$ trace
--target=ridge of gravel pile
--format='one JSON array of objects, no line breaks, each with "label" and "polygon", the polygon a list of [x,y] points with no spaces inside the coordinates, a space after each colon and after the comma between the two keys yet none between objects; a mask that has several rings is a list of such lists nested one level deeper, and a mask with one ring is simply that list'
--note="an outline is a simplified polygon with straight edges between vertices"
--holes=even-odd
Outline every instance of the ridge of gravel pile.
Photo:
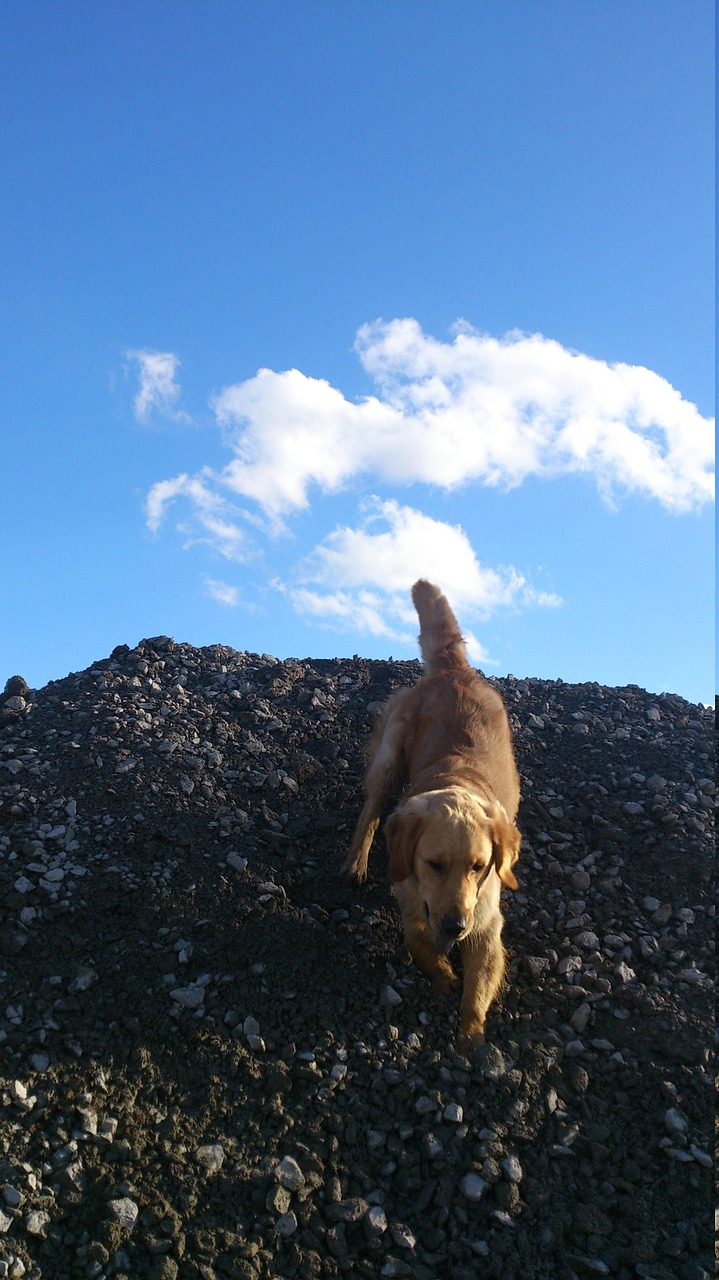
[{"label": "ridge of gravel pile", "polygon": [[364,750],[375,706],[421,674],[418,662],[277,660],[216,646],[199,649],[158,636],[35,692],[13,677],[0,705],[0,1278],[206,1280],[357,1275],[446,1280],[704,1279],[712,1270],[713,816],[714,804],[713,712],[674,696],[534,679],[493,679],[508,705],[522,780],[520,890],[504,894],[510,984],[490,1013],[488,1043],[466,1060],[454,1051],[457,1003],[435,993],[404,953],[380,842],[362,888],[337,873],[360,807]]}]

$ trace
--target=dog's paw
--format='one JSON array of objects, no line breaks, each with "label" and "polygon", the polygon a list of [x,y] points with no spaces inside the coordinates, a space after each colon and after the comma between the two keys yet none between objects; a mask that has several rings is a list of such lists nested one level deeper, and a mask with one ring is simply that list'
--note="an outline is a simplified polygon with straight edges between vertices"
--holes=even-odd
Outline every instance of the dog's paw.
[{"label": "dog's paw", "polygon": [[456,1042],[457,1050],[462,1056],[471,1061],[475,1057],[476,1051],[481,1049],[485,1045],[486,1041],[484,1030],[477,1025],[461,1029]]},{"label": "dog's paw", "polygon": [[363,860],[361,856],[357,856],[350,852],[345,859],[341,867],[340,873],[351,877],[359,882],[363,882],[367,878],[368,864],[367,859]]}]

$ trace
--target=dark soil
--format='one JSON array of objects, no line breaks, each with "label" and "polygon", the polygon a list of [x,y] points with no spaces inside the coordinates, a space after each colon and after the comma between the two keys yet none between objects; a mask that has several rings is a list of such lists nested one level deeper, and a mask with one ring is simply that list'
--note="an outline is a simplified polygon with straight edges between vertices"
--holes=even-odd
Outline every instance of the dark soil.
[{"label": "dark soil", "polygon": [[587,1276],[698,1280],[712,1273],[714,713],[673,696],[535,680],[495,680],[509,710],[522,780],[520,890],[504,897],[511,980],[489,1017],[489,1043],[467,1060],[456,1053],[457,1003],[434,993],[404,954],[379,839],[361,889],[338,873],[359,808],[364,749],[375,704],[419,676],[419,664],[353,660],[284,662],[216,647],[200,650],[158,636],[35,692],[9,681],[0,721],[0,1277],[147,1277],[152,1280],[379,1275],[433,1279],[570,1280]]}]

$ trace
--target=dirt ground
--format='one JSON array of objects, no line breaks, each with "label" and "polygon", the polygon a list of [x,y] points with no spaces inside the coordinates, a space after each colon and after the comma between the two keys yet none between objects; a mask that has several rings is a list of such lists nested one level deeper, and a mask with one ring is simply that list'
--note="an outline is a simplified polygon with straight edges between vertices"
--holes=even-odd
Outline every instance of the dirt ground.
[{"label": "dirt ground", "polygon": [[522,780],[520,889],[504,895],[510,982],[490,1016],[488,1043],[469,1060],[456,1053],[457,1003],[433,992],[405,955],[378,839],[367,884],[358,888],[338,873],[360,805],[363,752],[376,704],[420,674],[419,664],[352,660],[280,662],[215,646],[200,650],[157,636],[35,692],[9,681],[0,716],[0,1278],[143,1277],[154,1280],[375,1275],[436,1279],[567,1280],[589,1276],[652,1280],[700,1280],[712,1273],[714,965],[714,713],[667,695],[541,680],[493,680],[508,705]]}]

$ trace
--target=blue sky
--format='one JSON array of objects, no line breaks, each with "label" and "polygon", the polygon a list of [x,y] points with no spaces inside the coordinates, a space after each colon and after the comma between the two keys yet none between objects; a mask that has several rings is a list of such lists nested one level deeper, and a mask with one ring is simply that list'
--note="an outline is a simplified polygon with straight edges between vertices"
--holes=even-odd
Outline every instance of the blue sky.
[{"label": "blue sky", "polygon": [[489,4],[485,0],[225,3],[39,3],[0,11],[0,73],[4,88],[0,275],[3,593],[0,627],[0,682],[17,671],[37,687],[151,634],[284,656],[417,656],[408,586],[421,574],[440,583],[455,606],[476,662],[488,673],[637,685],[706,702],[714,696],[713,315],[713,5],[656,0]]}]

